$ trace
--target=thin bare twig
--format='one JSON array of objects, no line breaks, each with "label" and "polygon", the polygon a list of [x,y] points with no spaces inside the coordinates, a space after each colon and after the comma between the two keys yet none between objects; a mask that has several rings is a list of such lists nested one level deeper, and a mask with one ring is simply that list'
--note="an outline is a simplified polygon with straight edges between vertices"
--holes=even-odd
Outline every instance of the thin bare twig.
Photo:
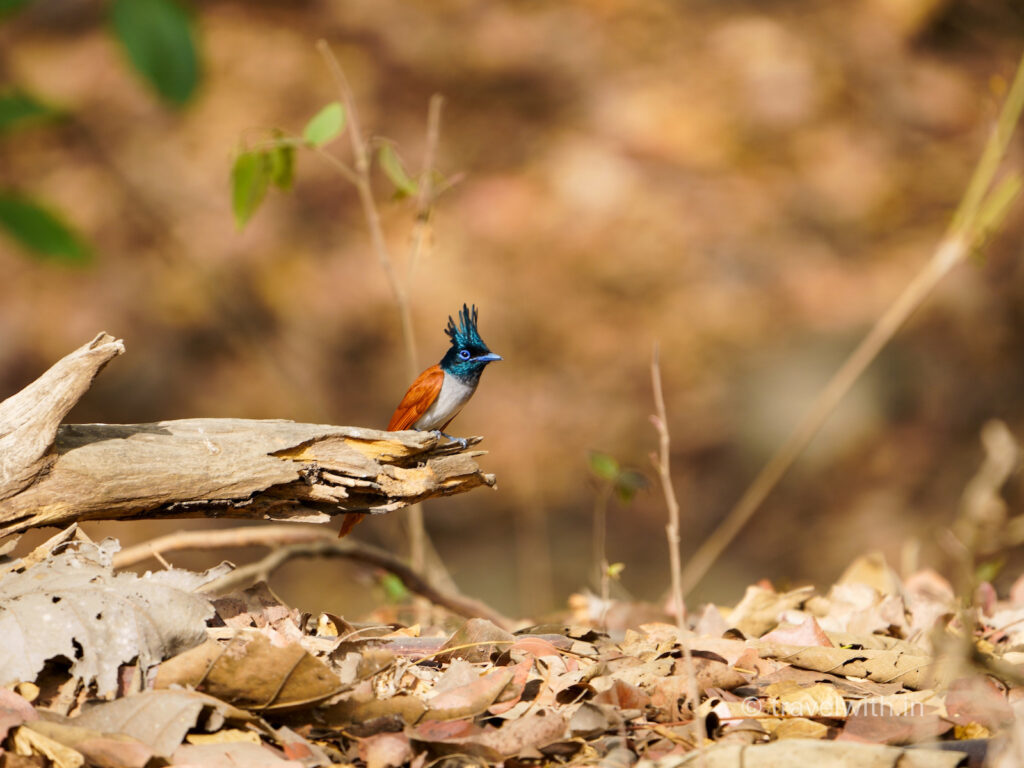
[{"label": "thin bare twig", "polygon": [[595,564],[597,585],[600,591],[601,603],[601,612],[598,624],[604,629],[610,600],[610,566],[607,556],[607,514],[609,502],[614,488],[613,482],[606,480],[601,483],[598,496],[594,503],[593,536],[593,557]]},{"label": "thin bare twig", "polygon": [[[651,372],[653,393],[656,413],[649,418],[659,434],[659,452],[650,456],[656,468],[668,511],[668,522],[666,526],[666,534],[669,550],[673,600],[680,643],[682,647],[687,675],[687,694],[694,712],[694,719],[690,725],[692,740],[699,747],[703,742],[703,737],[706,732],[705,718],[699,711],[700,699],[689,634],[685,624],[685,611],[680,554],[680,508],[672,481],[670,467],[670,436],[660,370],[659,347],[655,342],[652,352]],[[701,756],[701,764],[707,759]]]},{"label": "thin bare twig", "polygon": [[348,559],[388,571],[398,577],[409,590],[460,616],[484,618],[504,628],[511,628],[515,622],[480,601],[441,589],[401,560],[381,549],[349,539],[337,540],[332,531],[325,531],[320,527],[296,525],[273,525],[268,526],[174,533],[127,549],[114,557],[114,568],[124,568],[170,551],[261,546],[274,548],[272,552],[258,562],[243,566],[208,586],[207,591],[224,591],[256,579],[266,577],[289,560],[302,557],[334,557]]},{"label": "thin bare twig", "polygon": [[397,275],[384,233],[371,184],[369,146],[362,132],[358,112],[350,85],[340,64],[325,40],[317,40],[317,46],[334,78],[347,113],[349,127],[347,132],[351,141],[356,178],[352,180],[357,190],[370,234],[373,250],[386,277],[399,310],[403,337],[406,349],[407,370],[410,381],[418,374],[416,347],[410,306],[405,288]]},{"label": "thin bare twig", "polygon": [[659,436],[659,453],[651,456],[657,470],[668,510],[668,522],[666,526],[666,534],[669,550],[673,602],[675,610],[677,627],[682,630],[685,625],[685,610],[680,551],[680,511],[670,472],[670,437],[661,378],[658,343],[655,343],[652,354],[651,373],[656,413],[650,418]]},{"label": "thin bare twig", "polygon": [[431,216],[436,195],[434,176],[436,168],[436,160],[440,138],[441,116],[444,103],[443,96],[434,93],[429,102],[423,166],[418,180],[416,202],[416,214],[411,237],[410,253],[407,271],[407,281],[411,282],[413,272],[430,238],[431,230]]},{"label": "thin bare twig", "polygon": [[1004,156],[1014,127],[1024,106],[1024,62],[1022,58],[995,131],[990,138],[949,228],[933,255],[881,317],[821,391],[793,432],[762,469],[733,508],[687,563],[682,576],[684,593],[691,591],[757,510],[782,477],[819,431],[838,404],[869,365],[946,275],[966,258],[997,227],[1020,188],[1020,179],[1014,174],[993,189],[992,183]]},{"label": "thin bare twig", "polygon": [[[423,165],[418,182],[418,190],[416,202],[416,215],[411,236],[410,251],[407,273],[407,283],[411,283],[413,270],[430,235],[430,219],[433,208],[434,194],[433,176],[440,136],[441,113],[443,105],[443,97],[435,93],[429,102],[427,124],[426,141]],[[407,513],[411,565],[416,571],[427,572],[428,548],[434,556],[431,571],[443,569],[443,563],[434,550],[426,531],[422,507],[416,504]]]},{"label": "thin bare twig", "polygon": [[[387,279],[399,311],[406,356],[407,377],[410,382],[419,374],[417,351],[408,289],[413,269],[429,237],[430,216],[436,195],[433,180],[434,170],[439,143],[443,98],[435,93],[429,102],[424,160],[418,184],[415,222],[413,227],[409,263],[405,282],[399,279],[383,230],[372,188],[370,146],[363,132],[351,87],[338,60],[325,40],[317,41],[317,47],[331,72],[348,115],[349,133],[353,156],[354,170],[335,158],[334,164],[356,188],[368,227],[374,252]],[[415,571],[426,571],[428,550],[434,553],[431,569],[444,573],[444,567],[427,535],[421,506],[415,505],[407,513],[410,556]]]}]

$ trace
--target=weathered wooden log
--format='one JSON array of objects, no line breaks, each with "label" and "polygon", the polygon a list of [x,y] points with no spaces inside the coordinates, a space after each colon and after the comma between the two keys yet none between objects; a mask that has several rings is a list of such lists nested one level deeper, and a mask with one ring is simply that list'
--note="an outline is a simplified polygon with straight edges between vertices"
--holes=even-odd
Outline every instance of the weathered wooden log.
[{"label": "weathered wooden log", "polygon": [[88,388],[96,374],[111,359],[124,351],[123,342],[103,334],[61,360],[29,387],[0,404],[0,536],[40,526],[61,525],[80,520],[186,517],[235,517],[323,522],[333,515],[355,512],[385,513],[431,497],[461,493],[481,485],[494,486],[494,476],[482,473],[474,459],[483,452],[467,451],[427,433],[409,431],[392,433],[354,427],[303,424],[280,420],[196,419],[129,425],[60,425],[60,420]]}]

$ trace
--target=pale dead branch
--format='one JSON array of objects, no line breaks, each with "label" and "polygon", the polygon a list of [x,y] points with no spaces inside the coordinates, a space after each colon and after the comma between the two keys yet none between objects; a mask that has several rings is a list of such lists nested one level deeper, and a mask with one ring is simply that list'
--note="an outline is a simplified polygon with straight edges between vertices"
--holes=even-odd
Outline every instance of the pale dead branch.
[{"label": "pale dead branch", "polygon": [[461,493],[481,485],[494,485],[494,477],[481,472],[475,460],[481,452],[464,452],[429,433],[410,431],[392,433],[354,427],[304,424],[281,420],[196,419],[127,425],[58,425],[61,419],[82,395],[105,363],[124,350],[122,342],[104,334],[64,358],[32,384],[0,405],[0,537],[37,527],[100,519],[223,517],[324,522],[334,515],[357,511],[383,514],[432,497]]}]

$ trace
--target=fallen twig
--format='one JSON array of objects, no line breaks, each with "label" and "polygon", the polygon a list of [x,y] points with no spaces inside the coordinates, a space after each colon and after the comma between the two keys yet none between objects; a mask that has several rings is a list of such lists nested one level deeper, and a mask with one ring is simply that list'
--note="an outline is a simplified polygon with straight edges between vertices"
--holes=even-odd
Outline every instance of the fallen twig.
[{"label": "fallen twig", "polygon": [[469,618],[484,618],[506,629],[513,627],[515,622],[482,602],[437,587],[403,561],[387,552],[367,544],[348,539],[337,540],[332,532],[318,527],[295,525],[273,525],[267,526],[174,533],[127,549],[114,557],[114,568],[124,568],[170,551],[260,546],[276,548],[259,561],[241,567],[219,580],[208,585],[206,590],[222,592],[252,581],[266,577],[291,559],[305,557],[338,557],[383,569],[397,576],[409,590],[458,615]]}]

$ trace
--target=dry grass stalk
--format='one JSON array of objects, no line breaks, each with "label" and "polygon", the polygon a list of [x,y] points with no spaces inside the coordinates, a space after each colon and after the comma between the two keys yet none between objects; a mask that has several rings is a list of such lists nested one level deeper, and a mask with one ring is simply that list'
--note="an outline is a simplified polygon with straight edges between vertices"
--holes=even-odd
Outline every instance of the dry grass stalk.
[{"label": "dry grass stalk", "polygon": [[691,591],[754,514],[779,481],[823,426],[842,399],[871,363],[950,271],[962,263],[996,231],[1021,188],[1020,176],[1013,172],[997,184],[993,184],[1024,105],[1024,62],[1022,58],[996,126],[976,167],[960,205],[944,237],[929,260],[889,307],[816,397],[809,410],[790,436],[770,459],[736,504],[688,562],[683,574],[683,592]]}]

